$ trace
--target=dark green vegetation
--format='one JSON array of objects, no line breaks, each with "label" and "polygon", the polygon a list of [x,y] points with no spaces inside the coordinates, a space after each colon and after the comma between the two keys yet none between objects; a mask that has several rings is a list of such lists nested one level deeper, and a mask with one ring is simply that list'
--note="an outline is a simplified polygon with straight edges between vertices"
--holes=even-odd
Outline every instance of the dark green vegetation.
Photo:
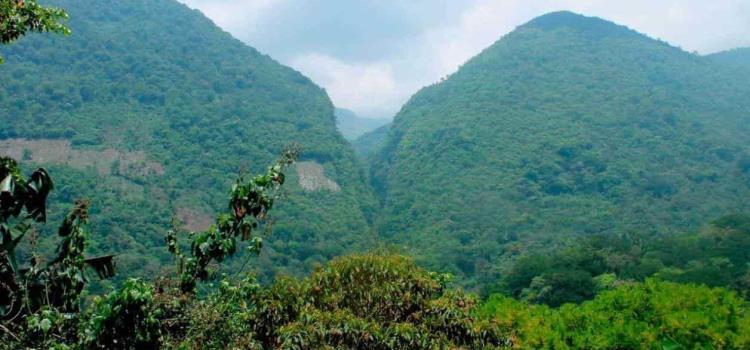
[{"label": "dark green vegetation", "polygon": [[747,141],[750,134],[750,75],[740,74],[709,58],[696,56],[604,20],[563,12],[542,16],[516,29],[464,65],[455,75],[414,95],[395,118],[388,141],[374,161],[372,179],[385,204],[377,228],[382,237],[404,246],[430,267],[455,273],[471,287],[494,281],[498,268],[518,252],[546,249],[566,239],[589,234],[623,234],[634,232],[648,236],[691,231],[720,216],[750,210],[750,148]]},{"label": "dark green vegetation", "polygon": [[335,111],[336,119],[336,123],[339,130],[346,139],[350,141],[353,141],[365,134],[388,123],[388,121],[384,119],[361,118],[352,111],[346,109],[336,108]]},{"label": "dark green vegetation", "polygon": [[731,215],[715,221],[712,225],[696,233],[656,237],[632,234],[622,235],[596,235],[556,247],[553,252],[524,254],[503,270],[500,283],[490,290],[497,290],[519,299],[556,306],[566,303],[575,303],[590,299],[598,292],[629,281],[642,281],[651,276],[672,282],[702,284],[713,287],[725,287],[734,289],[745,298],[750,295],[750,215]]},{"label": "dark green vegetation", "polygon": [[20,243],[30,241],[35,242],[34,223],[45,223],[47,219],[47,197],[54,186],[51,178],[45,169],[37,169],[27,179],[21,172],[14,160],[6,157],[0,157],[0,320],[12,321],[37,311],[44,306],[53,307],[65,312],[78,312],[79,299],[87,280],[85,269],[91,266],[102,278],[111,277],[114,267],[112,256],[86,259],[85,250],[88,233],[85,229],[88,219],[88,203],[84,201],[77,201],[75,206],[62,222],[58,231],[60,241],[57,251],[57,255],[52,261],[44,263],[39,256],[33,255],[28,262],[20,260],[18,248]]},{"label": "dark green vegetation", "polygon": [[[297,142],[305,149],[300,161],[309,190],[300,187],[299,171],[289,171],[288,200],[278,208],[276,219],[280,220],[260,262],[265,265],[264,272],[300,273],[316,262],[325,261],[369,240],[369,216],[374,203],[353,152],[336,130],[333,107],[323,90],[295,71],[282,66],[226,34],[199,13],[171,0],[102,1],[94,0],[56,0],[47,2],[71,12],[71,36],[31,35],[0,51],[7,61],[0,68],[0,150],[32,164],[42,164],[65,185],[53,194],[50,216],[60,220],[74,198],[90,198],[94,244],[89,248],[92,254],[107,252],[119,253],[118,264],[124,270],[153,276],[170,257],[161,247],[163,231],[175,214],[192,230],[204,230],[224,204],[220,200],[238,171],[260,171],[286,143]],[[40,250],[51,254],[53,242],[41,241]]]}]

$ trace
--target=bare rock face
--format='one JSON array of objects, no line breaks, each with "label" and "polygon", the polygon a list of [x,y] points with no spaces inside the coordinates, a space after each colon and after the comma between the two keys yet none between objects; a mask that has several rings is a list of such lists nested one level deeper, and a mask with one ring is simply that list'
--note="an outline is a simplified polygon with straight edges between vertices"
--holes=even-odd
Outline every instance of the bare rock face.
[{"label": "bare rock face", "polygon": [[335,192],[339,192],[341,189],[337,183],[326,177],[324,168],[316,162],[310,161],[298,162],[296,166],[296,171],[299,178],[299,184],[305,191],[316,191],[325,190]]},{"label": "bare rock face", "polygon": [[153,175],[161,176],[165,173],[162,164],[149,160],[144,151],[130,152],[125,152],[110,148],[102,150],[84,150],[74,149],[69,140],[55,139],[20,139],[9,139],[0,141],[0,155],[9,156],[18,160],[29,161],[40,164],[66,165],[76,169],[84,170],[93,167],[100,176],[117,175],[126,175],[142,177]]}]

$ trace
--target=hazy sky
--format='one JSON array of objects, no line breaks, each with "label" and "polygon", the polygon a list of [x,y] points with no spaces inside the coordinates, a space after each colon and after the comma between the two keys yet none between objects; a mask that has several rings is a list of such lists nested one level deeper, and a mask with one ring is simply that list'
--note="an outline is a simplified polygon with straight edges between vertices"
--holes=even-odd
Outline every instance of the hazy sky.
[{"label": "hazy sky", "polygon": [[516,27],[535,17],[551,11],[566,10],[605,18],[685,49],[705,54],[737,47],[750,46],[750,0],[198,0],[180,0],[189,6],[200,10],[221,27],[243,41],[278,60],[299,70],[325,88],[336,105],[353,110],[362,116],[391,118],[406,100],[421,87],[430,84],[455,71],[458,66]]}]

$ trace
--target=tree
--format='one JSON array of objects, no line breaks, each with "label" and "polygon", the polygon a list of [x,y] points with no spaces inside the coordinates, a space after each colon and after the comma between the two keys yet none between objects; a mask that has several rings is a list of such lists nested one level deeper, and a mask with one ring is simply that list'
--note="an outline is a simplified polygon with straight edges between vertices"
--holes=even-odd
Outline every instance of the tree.
[{"label": "tree", "polygon": [[203,301],[188,306],[190,321],[182,336],[175,337],[174,348],[235,349],[500,349],[512,344],[504,329],[497,328],[495,322],[477,317],[477,300],[472,296],[446,288],[451,276],[426,271],[406,256],[378,253],[369,253],[336,258],[303,280],[281,278],[269,286],[262,286],[251,277],[237,283],[226,280]]},{"label": "tree", "polygon": [[[7,44],[14,42],[29,32],[52,32],[67,35],[71,32],[62,22],[68,18],[67,13],[62,9],[39,5],[36,0],[0,0],[0,43]],[[0,63],[4,62],[1,56],[0,58]]]}]

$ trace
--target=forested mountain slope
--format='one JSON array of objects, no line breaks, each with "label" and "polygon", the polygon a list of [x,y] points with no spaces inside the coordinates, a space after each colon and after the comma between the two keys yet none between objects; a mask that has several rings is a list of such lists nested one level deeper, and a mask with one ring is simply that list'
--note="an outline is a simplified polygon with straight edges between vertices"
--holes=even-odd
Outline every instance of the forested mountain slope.
[{"label": "forested mountain slope", "polygon": [[387,139],[388,132],[390,128],[391,123],[381,126],[376,129],[366,133],[353,140],[352,143],[356,153],[360,156],[361,159],[366,159],[377,152],[383,145]]},{"label": "forested mountain slope", "polygon": [[[352,149],[336,130],[333,106],[324,91],[298,72],[281,65],[222,31],[201,14],[173,0],[51,0],[44,3],[67,9],[73,34],[68,37],[33,35],[0,51],[6,62],[0,68],[0,151],[30,163],[48,166],[61,184],[53,193],[53,216],[60,217],[75,197],[87,197],[92,200],[93,252],[117,252],[120,269],[154,273],[168,257],[161,240],[174,214],[192,229],[206,229],[239,170],[256,172],[277,157],[286,143],[297,142],[304,148],[303,156],[289,180],[288,197],[281,202],[275,217],[279,221],[260,261],[282,271],[299,272],[315,261],[324,261],[370,239],[367,218],[374,203]],[[52,246],[44,240],[41,248]]]},{"label": "forested mountain slope", "polygon": [[740,49],[735,49],[721,52],[709,55],[707,57],[717,62],[725,65],[729,67],[732,67],[740,69],[750,70],[750,48],[738,48]]},{"label": "forested mountain slope", "polygon": [[385,205],[377,227],[381,234],[435,268],[447,269],[469,278],[489,279],[497,265],[510,256],[529,247],[572,238],[579,234],[630,232],[661,234],[689,230],[725,214],[750,209],[750,98],[750,75],[739,74],[705,57],[696,56],[613,23],[564,11],[539,17],[513,31],[467,63],[446,80],[417,92],[396,117],[387,143],[375,159],[372,177]]}]

